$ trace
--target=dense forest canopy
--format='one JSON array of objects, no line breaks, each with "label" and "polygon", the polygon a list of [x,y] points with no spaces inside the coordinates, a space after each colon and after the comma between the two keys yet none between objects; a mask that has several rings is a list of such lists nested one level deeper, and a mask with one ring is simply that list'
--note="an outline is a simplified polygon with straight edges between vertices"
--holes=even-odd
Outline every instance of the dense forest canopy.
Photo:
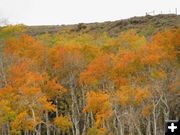
[{"label": "dense forest canopy", "polygon": [[[84,31],[88,26],[81,24],[77,25],[76,30],[67,28],[61,31],[50,33],[32,34],[32,30],[29,26],[19,25],[9,25],[4,27],[0,27],[0,134],[5,135],[159,135],[164,134],[164,121],[168,119],[176,119],[180,118],[180,107],[179,103],[180,99],[180,28],[178,23],[166,24],[170,27],[160,26],[153,27],[155,22],[153,23],[145,30],[141,24],[137,29],[127,28],[122,30],[121,28],[113,34],[111,30],[96,32],[92,31],[88,32]],[[138,18],[134,23],[138,26]]]}]

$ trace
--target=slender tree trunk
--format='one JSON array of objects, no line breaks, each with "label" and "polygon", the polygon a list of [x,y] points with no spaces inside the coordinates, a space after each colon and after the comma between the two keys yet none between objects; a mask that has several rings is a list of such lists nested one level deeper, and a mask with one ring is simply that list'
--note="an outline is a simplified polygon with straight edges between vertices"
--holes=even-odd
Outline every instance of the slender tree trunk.
[{"label": "slender tree trunk", "polygon": [[[72,130],[73,135],[75,135],[75,129],[73,125]],[[73,122],[73,117],[72,120]]]},{"label": "slender tree trunk", "polygon": [[53,135],[56,135],[56,131],[57,130],[53,129]]},{"label": "slender tree trunk", "polygon": [[115,105],[115,109],[114,112],[115,110],[115,115],[117,122],[117,134],[119,135],[120,132],[120,135],[124,135],[123,130],[122,123],[120,119],[120,118],[119,114],[118,116],[117,105]]},{"label": "slender tree trunk", "polygon": [[96,123],[95,122],[92,111],[90,113],[91,122],[91,126],[92,126]]},{"label": "slender tree trunk", "polygon": [[139,126],[135,123],[135,127],[138,132],[138,135],[142,135],[141,131]]},{"label": "slender tree trunk", "polygon": [[58,99],[57,98],[55,99],[56,105],[56,118],[57,118],[59,114],[58,111]]},{"label": "slender tree trunk", "polygon": [[157,135],[157,130],[156,117],[156,108],[154,106],[153,111],[153,128],[154,126],[153,131],[154,131],[154,135]]},{"label": "slender tree trunk", "polygon": [[150,115],[147,120],[148,124],[147,122],[146,132],[146,135],[151,135],[151,124]]},{"label": "slender tree trunk", "polygon": [[136,124],[134,121],[133,117],[135,117],[131,115],[133,114],[133,109],[131,105],[129,108],[129,117],[128,121],[129,125],[129,135],[133,135],[134,134],[133,123],[136,127],[135,123]]},{"label": "slender tree trunk", "polygon": [[86,135],[87,123],[87,113],[85,113],[84,116],[84,123],[82,135]]},{"label": "slender tree trunk", "polygon": [[72,119],[74,124],[75,130],[75,135],[80,135],[79,123],[78,112],[76,104],[76,100],[75,89],[73,86],[72,82],[71,85],[71,89],[70,87],[71,91],[72,105]]},{"label": "slender tree trunk", "polygon": [[118,127],[115,125],[117,125],[116,122],[117,124],[116,120],[117,122],[116,116],[113,121],[113,125],[115,130],[115,135],[118,135],[119,131],[118,133]]},{"label": "slender tree trunk", "polygon": [[8,135],[11,135],[10,125],[8,121],[7,126]]},{"label": "slender tree trunk", "polygon": [[3,128],[2,126],[1,133],[3,135]]},{"label": "slender tree trunk", "polygon": [[[31,106],[30,108],[32,113],[33,121],[36,122],[36,118],[34,110]],[[40,134],[38,131],[37,129],[36,131],[36,127],[33,132],[33,135],[35,135],[35,131],[37,134],[37,135],[41,135]]]},{"label": "slender tree trunk", "polygon": [[46,131],[47,135],[50,135],[49,122],[48,111],[45,112],[46,122]]},{"label": "slender tree trunk", "polygon": [[41,133],[41,124],[38,125],[38,131],[40,135]]},{"label": "slender tree trunk", "polygon": [[[89,123],[88,125],[89,122],[88,117],[88,113],[85,112],[84,115],[84,122],[82,135],[86,135],[86,131],[89,127],[88,128]],[[82,108],[84,108],[86,104],[85,100],[86,102],[85,95],[85,89],[82,88],[81,90],[82,94]]]},{"label": "slender tree trunk", "polygon": [[4,69],[4,65],[2,59],[1,57],[0,64],[2,75],[3,80],[5,84],[6,85],[7,85],[7,81]]}]

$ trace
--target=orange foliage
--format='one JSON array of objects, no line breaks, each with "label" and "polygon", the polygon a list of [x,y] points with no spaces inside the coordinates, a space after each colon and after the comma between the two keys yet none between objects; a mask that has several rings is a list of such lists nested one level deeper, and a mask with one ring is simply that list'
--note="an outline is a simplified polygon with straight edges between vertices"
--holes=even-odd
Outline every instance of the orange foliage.
[{"label": "orange foliage", "polygon": [[152,108],[152,105],[147,105],[143,107],[142,112],[143,116],[146,117],[150,116]]},{"label": "orange foliage", "polygon": [[117,100],[120,104],[124,106],[127,105],[131,104],[133,99],[133,96],[135,92],[134,89],[130,88],[132,87],[126,86],[122,86],[121,89],[116,92]]},{"label": "orange foliage", "polygon": [[122,106],[137,104],[139,105],[143,103],[143,101],[144,101],[150,98],[151,96],[151,95],[150,91],[146,88],[133,88],[129,86],[123,86],[116,92],[117,100]]},{"label": "orange foliage", "polygon": [[27,112],[21,112],[21,113],[17,115],[15,120],[11,123],[12,128],[12,132],[16,133],[21,131],[22,130],[26,129],[27,131],[28,129],[28,116]]},{"label": "orange foliage", "polygon": [[117,74],[123,76],[127,76],[129,74],[136,72],[139,67],[139,63],[138,58],[135,52],[129,51],[127,51],[120,55],[118,59],[114,69]]},{"label": "orange foliage", "polygon": [[41,109],[43,110],[52,111],[56,111],[56,107],[53,103],[52,105],[52,102],[48,101],[48,100],[46,96],[42,96],[42,97],[38,99],[40,104],[41,104]]},{"label": "orange foliage", "polygon": [[104,79],[110,79],[111,74],[111,70],[113,62],[114,56],[112,55],[108,55],[106,54],[97,58],[92,62],[88,65],[87,70],[81,73],[80,76],[80,83],[90,84],[94,85],[92,84],[97,84]]},{"label": "orange foliage", "polygon": [[71,120],[69,116],[58,116],[60,117],[56,117],[54,121],[55,125],[62,130],[62,131],[67,133],[68,131],[69,133],[69,129],[72,127],[72,123]]},{"label": "orange foliage", "polygon": [[142,49],[140,53],[142,55],[141,62],[146,65],[156,65],[160,64],[160,63],[162,59],[165,55],[165,52],[163,52],[163,48],[160,46],[152,44],[148,45],[143,48]]},{"label": "orange foliage", "polygon": [[64,47],[59,46],[55,46],[55,47],[49,49],[48,54],[48,63],[55,69],[56,69],[60,68],[63,64],[63,60],[65,56],[66,51]]},{"label": "orange foliage", "polygon": [[110,95],[107,93],[100,91],[97,92],[91,91],[89,92],[88,92],[86,96],[87,102],[87,104],[85,108],[84,109],[85,112],[91,112],[91,111],[95,114],[96,118],[96,126],[100,126],[102,123],[103,122],[104,122],[111,116],[112,112],[111,104],[110,99]]},{"label": "orange foliage", "polygon": [[67,88],[66,90],[62,85],[58,83],[56,78],[53,78],[55,79],[49,80],[47,81],[47,85],[45,86],[46,88],[45,87],[46,91],[45,91],[50,98],[58,97],[63,95],[63,94],[67,92]]},{"label": "orange foliage", "polygon": [[135,94],[135,99],[136,103],[140,104],[147,99],[148,99],[152,96],[151,95],[150,91],[146,88],[137,88]]},{"label": "orange foliage", "polygon": [[153,38],[152,43],[154,44],[162,47],[164,52],[166,53],[166,58],[169,59],[174,60],[179,54],[179,49],[178,49],[180,46],[180,28],[176,28],[178,29],[172,29],[160,32],[156,34]]},{"label": "orange foliage", "polygon": [[8,75],[9,82],[13,87],[19,87],[23,85],[30,86],[36,86],[36,84],[40,84],[43,80],[43,76],[35,70],[34,72],[34,70],[31,62],[27,61],[22,61],[18,62],[18,63],[11,66],[8,71],[9,75],[9,77]]},{"label": "orange foliage", "polygon": [[38,64],[40,65],[38,66],[42,66],[42,65],[44,61],[44,57],[46,49],[46,46],[42,45],[41,43],[30,36],[25,34],[22,35],[18,38],[13,38],[9,39],[6,43],[6,47],[5,45],[4,52],[7,54],[5,55],[10,55],[10,56],[14,55],[14,57],[20,57],[27,58],[32,60]]},{"label": "orange foliage", "polygon": [[128,51],[135,51],[139,49],[145,45],[146,45],[146,40],[144,36],[142,36],[138,35],[136,31],[134,30],[129,30],[125,32],[123,32],[119,35],[120,36],[116,38],[111,41],[110,44],[111,46],[109,47],[113,48],[110,50],[115,50],[112,52],[118,52],[122,53]]}]

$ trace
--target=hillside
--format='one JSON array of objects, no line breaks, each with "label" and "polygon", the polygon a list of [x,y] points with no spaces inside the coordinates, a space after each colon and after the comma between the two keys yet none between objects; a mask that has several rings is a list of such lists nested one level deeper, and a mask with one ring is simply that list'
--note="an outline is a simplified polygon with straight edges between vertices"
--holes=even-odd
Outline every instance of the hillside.
[{"label": "hillside", "polygon": [[144,35],[148,36],[152,34],[165,28],[172,28],[179,27],[180,25],[180,15],[170,14],[161,14],[163,15],[149,16],[151,15],[140,17],[133,17],[128,19],[113,21],[112,22],[110,21],[99,23],[81,23],[73,25],[57,25],[37,26],[29,26],[28,29],[28,34],[32,35],[33,36],[47,33],[51,34],[58,33],[66,32],[89,33],[100,33],[106,32],[108,33],[112,36],[116,36],[117,35],[121,32],[130,29],[136,29],[138,32],[143,34]]}]

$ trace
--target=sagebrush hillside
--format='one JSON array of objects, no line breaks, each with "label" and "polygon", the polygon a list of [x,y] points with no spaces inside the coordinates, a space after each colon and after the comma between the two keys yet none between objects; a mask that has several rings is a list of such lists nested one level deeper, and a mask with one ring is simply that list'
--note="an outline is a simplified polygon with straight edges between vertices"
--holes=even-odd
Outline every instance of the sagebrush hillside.
[{"label": "sagebrush hillside", "polygon": [[141,17],[133,17],[128,19],[113,21],[112,22],[110,21],[99,23],[81,23],[73,25],[61,25],[37,26],[29,26],[28,29],[28,33],[33,36],[47,33],[52,34],[66,32],[70,32],[70,33],[74,32],[83,33],[101,33],[106,32],[110,34],[111,36],[115,36],[122,32],[123,31],[130,29],[135,29],[140,33],[144,34],[147,36],[148,36],[158,31],[162,30],[166,28],[175,28],[180,26],[180,15],[170,14],[163,14],[161,15],[151,16],[149,15]]}]

